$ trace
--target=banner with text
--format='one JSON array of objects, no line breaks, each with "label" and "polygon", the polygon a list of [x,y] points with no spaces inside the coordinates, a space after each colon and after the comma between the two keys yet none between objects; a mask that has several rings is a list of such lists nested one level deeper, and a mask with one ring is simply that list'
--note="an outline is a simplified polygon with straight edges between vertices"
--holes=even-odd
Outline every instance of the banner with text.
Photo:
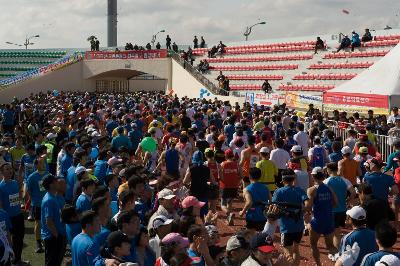
[{"label": "banner with text", "polygon": [[345,110],[349,112],[367,113],[368,110],[373,110],[375,114],[389,114],[389,97],[384,95],[369,94],[353,93],[331,92],[327,92],[324,96],[323,103],[324,101],[324,107],[326,111],[341,110]]},{"label": "banner with text", "polygon": [[110,51],[90,51],[86,52],[85,57],[86,60],[107,59],[149,59],[166,58],[167,56],[167,52],[166,48],[161,50],[143,50],[135,51],[137,50],[121,51],[116,52]]},{"label": "banner with text", "polygon": [[280,100],[283,101],[285,95],[281,95],[276,93],[264,94],[266,93],[257,93],[251,92],[253,93],[246,93],[245,97],[246,101],[246,102],[250,103],[250,105],[256,104],[258,105],[271,106],[279,104]]},{"label": "banner with text", "polygon": [[312,95],[302,94],[295,92],[286,92],[285,97],[285,102],[287,106],[288,107],[302,109],[308,109],[309,105],[309,104],[313,104],[315,108],[321,109],[322,107],[322,96],[318,95]]}]

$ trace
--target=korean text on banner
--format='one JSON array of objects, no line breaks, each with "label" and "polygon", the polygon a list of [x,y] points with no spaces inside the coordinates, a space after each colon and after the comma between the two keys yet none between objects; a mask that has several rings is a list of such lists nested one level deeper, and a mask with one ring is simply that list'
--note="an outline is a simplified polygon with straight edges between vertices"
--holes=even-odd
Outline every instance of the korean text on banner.
[{"label": "korean text on banner", "polygon": [[316,95],[303,95],[298,93],[292,92],[286,92],[285,98],[285,102],[287,107],[303,109],[308,109],[309,104],[313,104],[316,108],[322,108],[322,96]]},{"label": "korean text on banner", "polygon": [[110,51],[94,51],[96,52],[90,51],[86,52],[85,57],[85,59],[89,60],[102,59],[149,59],[166,58],[167,56],[167,52],[166,48],[161,50],[155,50],[133,51],[120,51],[116,52]]},{"label": "korean text on banner", "polygon": [[281,95],[274,93],[267,94],[263,93],[246,93],[245,99],[246,97],[246,102],[250,103],[252,105],[254,104],[267,106],[271,106],[279,104],[279,100],[284,98]]}]

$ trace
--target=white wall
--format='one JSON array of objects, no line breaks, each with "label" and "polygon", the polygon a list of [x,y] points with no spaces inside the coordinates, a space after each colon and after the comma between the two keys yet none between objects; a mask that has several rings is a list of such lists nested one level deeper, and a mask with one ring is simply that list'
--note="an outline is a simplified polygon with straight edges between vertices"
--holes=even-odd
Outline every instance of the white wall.
[{"label": "white wall", "polygon": [[201,89],[206,88],[199,82],[189,73],[178,63],[172,60],[172,83],[170,89],[173,89],[173,94],[177,94],[179,98],[186,96],[190,98],[199,98]]}]

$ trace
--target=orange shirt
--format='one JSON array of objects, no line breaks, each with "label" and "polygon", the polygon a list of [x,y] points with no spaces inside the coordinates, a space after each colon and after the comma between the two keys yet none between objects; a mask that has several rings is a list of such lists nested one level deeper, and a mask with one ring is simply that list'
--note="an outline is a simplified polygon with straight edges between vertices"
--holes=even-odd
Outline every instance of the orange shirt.
[{"label": "orange shirt", "polygon": [[[248,148],[245,150],[246,154],[245,154],[247,158],[244,160],[243,165],[243,176],[248,177],[250,176],[249,171],[250,173],[250,168],[256,167],[256,163],[260,160],[260,157],[257,151],[250,148]],[[249,155],[247,154],[250,153]]]},{"label": "orange shirt", "polygon": [[356,184],[356,179],[359,166],[359,162],[355,160],[351,159],[343,159],[341,162],[341,175],[347,179],[354,185]]}]

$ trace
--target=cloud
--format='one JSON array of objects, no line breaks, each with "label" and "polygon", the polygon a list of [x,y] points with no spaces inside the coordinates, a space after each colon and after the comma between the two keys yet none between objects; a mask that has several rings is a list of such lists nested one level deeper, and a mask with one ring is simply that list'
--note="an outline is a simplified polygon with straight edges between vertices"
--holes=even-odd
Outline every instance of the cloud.
[{"label": "cloud", "polygon": [[[200,1],[188,0],[118,0],[118,35],[119,45],[129,42],[143,45],[150,41],[153,34],[163,28],[178,44],[191,44],[194,35],[203,36],[210,45],[222,40],[226,42],[244,40],[243,33],[246,26],[265,19],[268,23],[255,29],[249,39],[262,39],[301,36],[315,36],[321,34],[343,32],[349,32],[353,29],[360,31],[367,27],[374,29],[381,29],[387,25],[397,28],[400,24],[400,0],[365,0],[361,2],[354,0],[235,0],[204,0]],[[67,47],[87,47],[86,37],[93,34],[99,37],[102,44],[106,44],[107,26],[107,0],[32,0],[0,0],[2,8],[0,39],[0,48],[13,48],[3,42],[7,41],[23,43],[26,35],[40,34],[41,38],[35,41],[34,48]],[[158,39],[161,43],[165,43],[165,34],[159,34]],[[342,9],[350,10],[350,15],[342,14]]]}]

